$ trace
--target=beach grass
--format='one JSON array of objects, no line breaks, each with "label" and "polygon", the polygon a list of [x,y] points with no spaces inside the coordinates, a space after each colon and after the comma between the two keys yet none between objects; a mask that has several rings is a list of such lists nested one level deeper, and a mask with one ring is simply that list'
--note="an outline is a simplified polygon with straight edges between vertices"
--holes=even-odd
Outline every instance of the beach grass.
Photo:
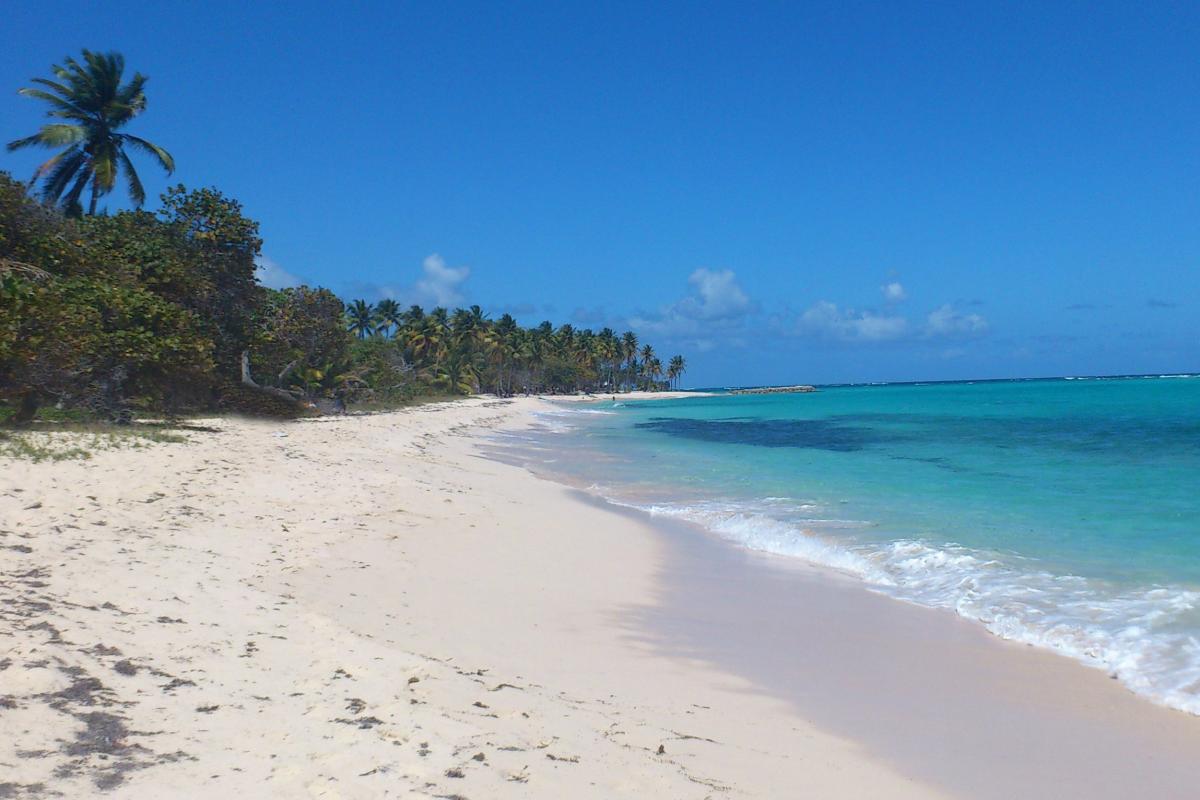
[{"label": "beach grass", "polygon": [[145,422],[122,426],[101,423],[62,420],[41,422],[29,428],[0,428],[0,458],[38,462],[44,461],[89,460],[96,452],[141,449],[159,444],[186,444],[188,426],[154,422]]}]

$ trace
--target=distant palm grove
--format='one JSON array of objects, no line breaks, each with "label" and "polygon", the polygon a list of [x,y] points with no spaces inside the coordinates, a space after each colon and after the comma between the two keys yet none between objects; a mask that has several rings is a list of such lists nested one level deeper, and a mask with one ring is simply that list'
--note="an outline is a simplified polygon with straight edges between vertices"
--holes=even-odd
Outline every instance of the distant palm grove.
[{"label": "distant palm grove", "polygon": [[[239,203],[216,190],[175,187],[162,196],[158,212],[140,211],[146,197],[129,150],[149,156],[170,174],[176,166],[166,149],[120,130],[146,108],[146,77],[137,73],[125,84],[121,56],[84,51],[82,62],[70,58],[21,94],[46,103],[51,121],[35,134],[10,142],[10,151],[35,146],[58,149],[26,185],[0,171],[0,403],[14,422],[29,422],[45,405],[80,409],[121,422],[138,410],[170,414],[213,408],[282,415],[354,405],[383,407],[427,396],[493,393],[659,390],[677,382],[687,366],[680,355],[663,362],[634,332],[576,330],[570,325],[524,328],[508,313],[492,321],[478,305],[465,309],[402,307],[393,300],[344,302],[327,289],[303,287],[272,291],[258,283],[255,266],[262,246],[257,223],[245,216]],[[119,175],[136,210],[112,212],[97,207],[116,188]]]},{"label": "distant palm grove", "polygon": [[665,368],[649,343],[640,347],[637,335],[630,330],[619,336],[609,327],[597,332],[587,329],[577,330],[568,323],[556,329],[548,320],[533,328],[522,328],[509,313],[491,321],[478,305],[450,312],[440,306],[427,313],[417,304],[403,309],[392,299],[384,299],[374,306],[360,299],[346,306],[347,330],[367,346],[370,340],[379,340],[378,347],[388,347],[403,356],[405,363],[425,384],[452,392],[484,391],[503,395],[533,392],[659,390],[675,384],[686,368],[683,356],[673,356]]}]

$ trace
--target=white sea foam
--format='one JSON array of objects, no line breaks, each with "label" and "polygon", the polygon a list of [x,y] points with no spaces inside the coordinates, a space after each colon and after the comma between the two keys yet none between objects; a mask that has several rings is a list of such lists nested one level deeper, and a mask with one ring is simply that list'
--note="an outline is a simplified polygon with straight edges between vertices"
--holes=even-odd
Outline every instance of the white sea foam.
[{"label": "white sea foam", "polygon": [[549,416],[538,414],[537,424],[541,427],[553,433],[560,434],[567,433],[574,430],[574,426]]},{"label": "white sea foam", "polygon": [[1169,706],[1200,715],[1200,642],[1194,633],[1200,620],[1200,592],[1176,587],[1122,590],[1077,576],[1051,574],[1013,556],[983,553],[955,545],[933,546],[916,540],[846,544],[814,531],[866,525],[855,520],[829,520],[806,516],[816,509],[810,504],[794,504],[790,510],[806,515],[785,520],[761,512],[762,508],[777,511],[782,498],[770,498],[761,507],[732,501],[682,505],[622,503],[654,515],[690,521],[746,548],[800,558],[859,577],[874,590],[923,605],[950,609],[1001,637],[1054,650],[1107,671],[1137,693]]},{"label": "white sea foam", "polygon": [[540,427],[552,433],[561,434],[568,433],[576,429],[577,425],[571,423],[572,418],[602,415],[602,416],[615,415],[615,411],[591,408],[575,408],[564,406],[556,406],[537,410],[533,415]]},{"label": "white sea foam", "polygon": [[560,407],[549,408],[537,411],[536,414],[540,416],[560,416],[583,415],[613,415],[617,413],[609,410],[590,408],[575,408],[558,406]]},{"label": "white sea foam", "polygon": [[694,506],[651,505],[638,507],[654,516],[664,516],[682,519],[699,524],[727,538],[752,549],[801,558],[850,573],[873,582],[884,583],[889,579],[868,561],[852,551],[829,542],[820,537],[805,534],[803,530],[787,523],[727,506],[701,504]]}]

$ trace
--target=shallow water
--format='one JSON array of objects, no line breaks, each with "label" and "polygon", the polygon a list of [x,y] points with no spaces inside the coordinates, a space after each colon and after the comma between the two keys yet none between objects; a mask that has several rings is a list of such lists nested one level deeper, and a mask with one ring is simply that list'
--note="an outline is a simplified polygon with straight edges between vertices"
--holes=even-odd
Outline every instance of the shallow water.
[{"label": "shallow water", "polygon": [[714,396],[668,401],[600,403],[587,408],[567,407],[543,416],[543,426],[520,439],[544,470],[585,485],[610,500],[660,515],[697,522],[739,546],[807,559],[854,574],[881,592],[930,606],[949,608],[1007,638],[1055,649],[1113,673],[1135,691],[1168,705],[1200,714],[1200,378],[1168,377],[831,387],[814,394]]}]

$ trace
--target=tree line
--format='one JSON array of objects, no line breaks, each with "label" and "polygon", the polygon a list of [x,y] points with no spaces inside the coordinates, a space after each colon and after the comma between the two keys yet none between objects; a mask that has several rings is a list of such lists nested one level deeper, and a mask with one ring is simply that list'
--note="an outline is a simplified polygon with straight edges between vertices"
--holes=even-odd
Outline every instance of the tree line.
[{"label": "tree line", "polygon": [[[678,381],[687,365],[677,355],[664,367],[652,348],[631,332],[577,330],[570,325],[524,328],[508,313],[493,321],[477,305],[464,310],[401,308],[394,300],[344,302],[325,288],[268,289],[257,282],[256,265],[262,246],[258,224],[244,214],[240,204],[215,189],[189,190],[181,185],[167,190],[157,213],[141,210],[145,194],[128,151],[145,152],[170,173],[175,162],[163,148],[121,130],[146,107],[142,74],[124,83],[121,56],[84,51],[82,63],[70,59],[21,93],[47,103],[52,121],[32,136],[10,142],[9,150],[38,146],[59,149],[25,185],[0,171],[0,400],[15,405],[14,421],[27,422],[48,402],[121,421],[140,408],[168,414],[211,408],[290,415],[312,407],[339,408],[351,403],[387,405],[435,394],[654,390]],[[121,174],[136,210],[99,213],[98,201],[113,191]]]},{"label": "tree line", "polygon": [[597,332],[565,324],[555,329],[548,320],[535,327],[522,328],[508,312],[492,322],[478,305],[449,311],[441,306],[427,313],[417,304],[404,309],[395,300],[385,299],[374,305],[360,299],[346,305],[347,330],[363,343],[373,340],[389,343],[424,380],[452,391],[485,391],[502,395],[529,392],[656,390],[675,386],[687,367],[682,355],[671,356],[665,368],[650,344],[641,344],[632,330],[619,335],[607,327]]}]

